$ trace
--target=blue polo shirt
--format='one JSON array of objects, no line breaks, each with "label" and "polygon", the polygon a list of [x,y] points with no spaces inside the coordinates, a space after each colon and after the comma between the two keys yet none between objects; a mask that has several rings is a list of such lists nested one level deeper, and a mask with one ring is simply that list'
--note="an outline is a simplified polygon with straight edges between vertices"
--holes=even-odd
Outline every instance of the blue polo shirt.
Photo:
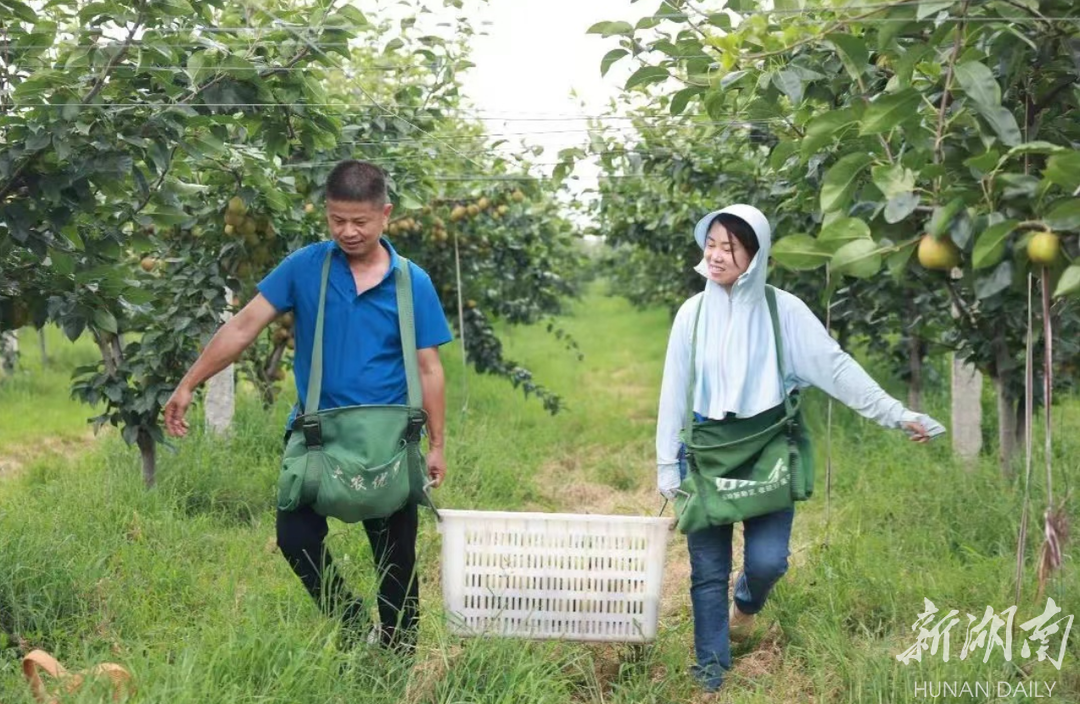
[{"label": "blue polo shirt", "polygon": [[[399,326],[394,273],[400,257],[387,240],[382,237],[381,242],[391,256],[390,269],[379,284],[359,295],[345,255],[333,241],[322,242],[303,247],[288,256],[258,284],[257,288],[279,313],[293,311],[295,344],[294,373],[300,408],[305,402],[310,372],[323,262],[327,252],[332,251],[324,317],[323,370],[320,409],[357,405],[407,404],[407,386]],[[427,273],[410,260],[417,349],[436,347],[451,341],[452,336],[435,289]],[[290,425],[296,413],[295,407],[289,418]]]}]

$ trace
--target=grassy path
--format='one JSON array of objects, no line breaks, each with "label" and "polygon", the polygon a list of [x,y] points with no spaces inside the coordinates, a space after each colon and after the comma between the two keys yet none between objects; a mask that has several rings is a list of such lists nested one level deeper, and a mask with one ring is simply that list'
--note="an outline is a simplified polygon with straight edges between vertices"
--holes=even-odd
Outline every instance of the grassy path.
[{"label": "grassy path", "polygon": [[[76,668],[106,659],[123,662],[137,674],[140,702],[558,703],[571,702],[915,702],[916,681],[1054,681],[1057,701],[1080,701],[1075,645],[1060,669],[992,652],[987,662],[958,659],[964,635],[953,633],[950,662],[937,655],[907,667],[894,658],[914,641],[910,630],[928,596],[942,609],[981,615],[989,604],[999,613],[1013,603],[1011,577],[1019,497],[989,462],[967,470],[952,462],[945,446],[920,447],[838,409],[833,444],[835,479],[826,548],[824,481],[796,518],[791,569],[774,594],[755,639],[735,651],[736,665],[722,694],[706,698],[688,677],[692,639],[684,538],[673,533],[669,547],[660,635],[642,656],[627,647],[453,638],[441,626],[438,539],[431,516],[423,516],[421,542],[422,639],[416,666],[407,678],[401,665],[367,649],[341,654],[333,625],[318,614],[275,549],[272,505],[285,404],[267,413],[247,399],[239,409],[234,437],[229,442],[198,436],[163,454],[159,487],[148,493],[140,487],[137,456],[112,437],[78,458],[51,453],[27,465],[16,480],[0,483],[0,598],[0,630],[17,635],[18,643],[0,641],[0,703],[30,702],[17,669],[19,647],[43,646]],[[534,371],[538,381],[566,397],[567,411],[553,417],[497,379],[463,375],[456,348],[447,349],[450,479],[435,497],[443,507],[655,515],[661,503],[654,489],[653,440],[656,400],[669,323],[662,311],[639,311],[595,291],[559,321],[582,346],[583,361],[541,328],[507,331],[507,353]],[[329,543],[349,580],[370,594],[369,552],[359,527],[333,523]],[[1077,469],[1078,404],[1070,400],[1061,409],[1059,465]],[[1051,583],[1050,594],[1070,613],[1080,601],[1074,579]],[[1039,615],[1046,600],[1035,602],[1031,568],[1016,622]],[[810,398],[813,422],[820,426],[822,398]],[[930,394],[931,411],[942,414],[946,399]],[[1005,701],[1036,701],[1025,694]]]}]

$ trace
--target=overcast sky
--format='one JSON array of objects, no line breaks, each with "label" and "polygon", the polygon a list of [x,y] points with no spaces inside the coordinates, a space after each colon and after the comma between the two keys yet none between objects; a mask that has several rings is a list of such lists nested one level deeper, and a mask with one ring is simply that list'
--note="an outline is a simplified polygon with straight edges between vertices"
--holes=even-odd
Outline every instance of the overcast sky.
[{"label": "overcast sky", "polygon": [[600,77],[600,62],[605,53],[617,46],[615,40],[585,33],[589,27],[601,20],[634,20],[650,12],[640,3],[631,6],[629,0],[490,0],[481,4],[475,20],[490,22],[487,36],[477,37],[473,43],[473,62],[477,65],[464,76],[464,90],[479,111],[522,118],[543,117],[544,121],[523,120],[492,123],[489,131],[532,132],[527,138],[530,143],[550,147],[540,161],[553,161],[559,148],[583,143],[584,120],[555,121],[547,118],[592,114],[605,110],[628,76],[629,61],[618,65],[605,77]]}]

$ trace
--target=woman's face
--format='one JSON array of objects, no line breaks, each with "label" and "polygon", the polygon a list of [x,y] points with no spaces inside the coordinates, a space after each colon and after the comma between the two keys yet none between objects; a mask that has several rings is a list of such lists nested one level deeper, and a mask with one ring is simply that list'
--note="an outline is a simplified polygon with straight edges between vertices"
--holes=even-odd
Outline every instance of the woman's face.
[{"label": "woman's face", "polygon": [[727,229],[720,223],[715,223],[708,232],[705,243],[704,256],[708,269],[708,278],[721,286],[729,287],[733,285],[741,274],[745,272],[750,265],[751,257],[740,241],[729,233]]}]

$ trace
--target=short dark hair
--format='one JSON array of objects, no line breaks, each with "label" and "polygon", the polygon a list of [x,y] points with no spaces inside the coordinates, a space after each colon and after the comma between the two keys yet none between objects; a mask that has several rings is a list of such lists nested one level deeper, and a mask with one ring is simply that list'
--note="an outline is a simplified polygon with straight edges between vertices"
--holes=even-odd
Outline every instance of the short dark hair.
[{"label": "short dark hair", "polygon": [[388,199],[386,176],[381,168],[369,162],[351,159],[339,162],[330,173],[326,183],[326,199],[330,200],[373,203],[380,206],[385,204]]},{"label": "short dark hair", "polygon": [[752,260],[760,248],[760,243],[754,230],[745,220],[729,213],[721,213],[714,218],[708,229],[710,230],[717,224],[722,225],[730,235],[736,238],[748,252]]}]

